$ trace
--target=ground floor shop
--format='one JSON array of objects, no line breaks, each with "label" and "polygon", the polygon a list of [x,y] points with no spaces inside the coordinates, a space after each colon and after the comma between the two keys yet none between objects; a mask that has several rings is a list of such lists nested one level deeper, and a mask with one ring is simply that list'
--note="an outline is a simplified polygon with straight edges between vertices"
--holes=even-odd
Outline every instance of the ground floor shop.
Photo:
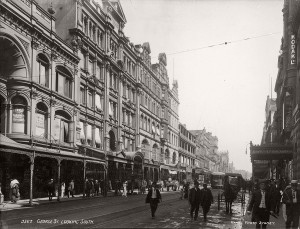
[{"label": "ground floor shop", "polygon": [[0,174],[1,190],[6,201],[10,198],[10,183],[12,179],[17,179],[19,183],[20,199],[29,199],[47,197],[48,195],[48,184],[51,178],[54,182],[56,196],[58,193],[63,194],[63,190],[67,191],[67,187],[72,179],[74,182],[74,193],[85,193],[85,179],[96,180],[105,179],[106,169],[105,161],[100,160],[77,154],[70,152],[65,152],[61,150],[55,150],[38,147],[31,147],[27,145],[21,144],[11,141],[12,144],[6,144],[2,140],[0,151]]}]

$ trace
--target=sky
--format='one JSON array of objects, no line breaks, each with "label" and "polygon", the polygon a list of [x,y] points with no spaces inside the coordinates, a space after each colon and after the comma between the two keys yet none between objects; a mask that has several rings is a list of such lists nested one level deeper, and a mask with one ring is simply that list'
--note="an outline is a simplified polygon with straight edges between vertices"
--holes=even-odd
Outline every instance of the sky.
[{"label": "sky", "polygon": [[260,144],[262,137],[265,118],[265,105],[268,94],[275,98],[274,86],[278,70],[277,63],[283,31],[283,19],[282,14],[283,0],[120,0],[127,22],[124,30],[127,37],[135,44],[150,43],[152,63],[157,63],[158,54],[163,52],[167,54],[167,66],[170,83],[177,79],[179,88],[179,121],[187,126],[188,130],[203,129],[218,137],[218,150],[229,152],[229,160],[233,162],[236,169],[243,169],[251,172],[251,165],[249,147],[250,140],[255,144]]}]

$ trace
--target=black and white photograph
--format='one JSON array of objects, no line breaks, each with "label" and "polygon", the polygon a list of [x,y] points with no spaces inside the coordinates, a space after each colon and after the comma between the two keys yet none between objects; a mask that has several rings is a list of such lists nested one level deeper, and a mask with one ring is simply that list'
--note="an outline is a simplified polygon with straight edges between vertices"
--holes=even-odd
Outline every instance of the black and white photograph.
[{"label": "black and white photograph", "polygon": [[0,0],[0,229],[164,228],[245,229],[259,228],[280,229],[286,228],[299,229],[300,213],[300,44],[300,0]]}]

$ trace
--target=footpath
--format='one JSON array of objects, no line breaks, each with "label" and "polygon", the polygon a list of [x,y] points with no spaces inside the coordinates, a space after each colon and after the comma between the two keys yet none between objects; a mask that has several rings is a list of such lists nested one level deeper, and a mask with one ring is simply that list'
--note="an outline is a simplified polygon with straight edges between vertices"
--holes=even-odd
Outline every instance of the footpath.
[{"label": "footpath", "polygon": [[[17,201],[17,203],[14,203],[10,201],[5,201],[1,204],[0,205],[0,212],[2,211],[6,211],[18,209],[28,207],[33,207],[37,205],[52,204],[56,204],[60,202],[66,202],[80,200],[82,199],[99,198],[115,197],[115,195],[114,191],[109,191],[106,197],[102,195],[91,197],[83,197],[83,194],[74,195],[73,199],[72,197],[68,198],[67,196],[61,197],[59,201],[58,202],[57,197],[53,197],[52,202],[51,200],[50,202],[48,197],[40,198],[36,198],[32,200],[32,205],[30,205],[29,200],[30,199],[22,199]],[[167,193],[171,192],[178,193],[178,191],[165,191],[165,190],[160,193]],[[137,192],[134,192],[133,195],[137,195]],[[122,195],[122,193],[120,194],[119,192],[118,196]]]},{"label": "footpath", "polygon": [[[268,224],[267,228],[276,229],[284,229],[285,227],[285,223],[282,212],[282,210],[280,207],[279,215],[276,219],[274,216],[270,216],[269,224]],[[255,228],[256,226],[256,222],[251,222],[251,214],[249,215],[247,214],[247,210],[250,200],[250,198],[246,198],[246,203],[244,211],[244,216],[242,222],[242,228],[245,229]]]}]

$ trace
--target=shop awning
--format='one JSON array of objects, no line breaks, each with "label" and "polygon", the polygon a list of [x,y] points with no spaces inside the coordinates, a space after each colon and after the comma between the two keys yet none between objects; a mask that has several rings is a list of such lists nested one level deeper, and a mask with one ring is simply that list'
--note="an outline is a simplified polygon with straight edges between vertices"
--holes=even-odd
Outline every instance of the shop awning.
[{"label": "shop awning", "polygon": [[292,160],[293,158],[293,146],[291,145],[285,145],[273,144],[269,144],[271,145],[267,145],[251,146],[250,149],[251,160],[253,163],[253,160]]}]

